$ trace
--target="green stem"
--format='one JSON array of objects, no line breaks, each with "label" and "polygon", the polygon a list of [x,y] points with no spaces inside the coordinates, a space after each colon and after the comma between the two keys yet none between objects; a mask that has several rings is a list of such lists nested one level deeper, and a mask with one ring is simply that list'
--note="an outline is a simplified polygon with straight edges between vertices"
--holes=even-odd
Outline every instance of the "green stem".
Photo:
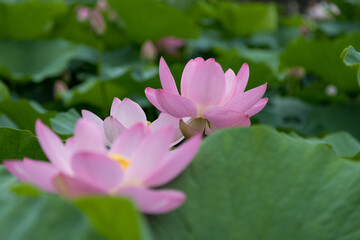
[{"label": "green stem", "polygon": [[[104,79],[101,79],[100,82],[100,88],[102,101],[103,109],[103,114],[105,118],[107,114],[107,93]],[[103,50],[102,39],[103,38],[99,37],[98,44],[97,64],[97,72],[98,78],[100,78],[102,71],[102,52]]]}]

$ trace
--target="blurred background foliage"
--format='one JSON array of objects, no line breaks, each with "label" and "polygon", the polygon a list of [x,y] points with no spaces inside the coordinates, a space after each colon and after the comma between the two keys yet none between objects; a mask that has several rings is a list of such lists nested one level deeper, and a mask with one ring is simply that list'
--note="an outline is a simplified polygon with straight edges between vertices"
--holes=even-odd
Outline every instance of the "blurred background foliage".
[{"label": "blurred background foliage", "polygon": [[[143,106],[151,119],[155,118],[157,113],[144,96],[144,88],[148,86],[156,88],[160,87],[157,69],[159,57],[164,56],[178,83],[184,66],[189,59],[199,56],[206,58],[215,58],[226,71],[230,67],[236,72],[245,61],[249,64],[251,73],[248,89],[265,82],[269,83],[267,94],[270,98],[268,106],[252,121],[273,126],[286,131],[294,131],[304,136],[324,135],[330,132],[344,130],[360,139],[359,117],[359,56],[357,52],[360,48],[359,2],[350,0],[316,1],[273,1],[157,0],[110,0],[108,9],[100,12],[105,23],[102,34],[94,34],[88,21],[79,21],[77,13],[82,6],[96,8],[96,0],[51,0],[47,1],[27,0],[0,0],[0,6],[0,114],[0,126],[33,131],[34,119],[39,118],[53,127],[55,131],[65,136],[71,133],[73,123],[79,116],[78,111],[86,107],[104,117],[108,114],[113,97],[130,97]],[[172,36],[181,42],[169,49],[168,42],[162,40]],[[70,119],[69,124],[61,124],[61,119]]]},{"label": "blurred background foliage", "polygon": [[[360,159],[360,93],[360,2],[356,0],[306,1],[284,0],[268,1],[172,0],[108,0],[109,7],[105,10],[97,10],[101,16],[95,22],[79,20],[79,12],[82,7],[97,8],[97,0],[0,0],[0,132],[1,160],[14,158],[19,159],[25,156],[37,159],[45,159],[34,135],[34,122],[39,118],[65,139],[72,134],[75,121],[79,118],[81,109],[88,109],[103,117],[108,116],[113,97],[130,97],[144,108],[150,120],[155,119],[158,113],[145,98],[144,91],[145,87],[161,88],[158,73],[158,63],[161,55],[166,59],[178,85],[185,64],[194,57],[215,58],[225,71],[231,67],[236,73],[245,61],[250,67],[250,77],[247,90],[268,81],[267,97],[270,101],[262,112],[252,118],[252,122],[272,126],[296,139],[301,139],[314,144],[321,143],[331,147],[337,155],[356,160]],[[10,233],[5,229],[14,229],[21,216],[13,213],[37,207],[36,217],[44,214],[46,220],[39,218],[37,222],[27,219],[25,229],[32,229],[37,224],[44,226],[42,232],[29,231],[20,236],[5,235],[5,239],[25,239],[48,236],[47,227],[59,232],[69,227],[45,214],[50,207],[64,209],[64,215],[59,217],[79,225],[72,239],[101,239],[71,205],[42,195],[40,203],[30,198],[13,200],[11,208],[0,210],[0,216],[12,216],[5,226],[0,227],[0,233]],[[111,239],[122,239],[115,233],[110,238],[103,223],[111,222],[109,216],[100,211],[103,222],[97,221],[96,212],[90,199],[77,203],[92,219],[98,231]],[[0,189],[15,181],[0,167]],[[141,220],[130,212],[136,231]],[[0,203],[15,199],[11,194],[2,196]],[[19,188],[15,192],[22,193],[25,189]],[[129,230],[131,240],[135,238]],[[65,215],[71,211],[71,218]]]}]

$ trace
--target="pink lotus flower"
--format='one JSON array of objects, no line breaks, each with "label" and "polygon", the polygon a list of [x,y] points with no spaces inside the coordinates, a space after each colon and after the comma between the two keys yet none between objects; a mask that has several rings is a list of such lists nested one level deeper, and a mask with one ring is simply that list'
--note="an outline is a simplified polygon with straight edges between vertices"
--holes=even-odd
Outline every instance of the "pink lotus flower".
[{"label": "pink lotus flower", "polygon": [[97,116],[91,112],[86,110],[82,110],[82,114],[83,118],[90,120],[97,124],[102,131],[107,145],[109,146],[113,143],[117,136],[135,124],[140,123],[146,126],[153,130],[157,130],[162,127],[166,125],[172,125],[176,132],[173,141],[173,145],[177,144],[183,139],[183,135],[181,133],[179,129],[179,120],[167,114],[161,114],[158,119],[151,123],[147,121],[146,115],[141,107],[135,102],[125,97],[122,102],[119,98],[114,98],[111,108],[111,112],[109,117],[107,117],[104,121]]},{"label": "pink lotus flower", "polygon": [[176,177],[190,162],[195,155],[201,143],[201,137],[197,136],[191,139],[173,151],[169,151],[169,146],[174,136],[174,130],[169,126],[152,132],[142,124],[137,124],[129,129],[117,138],[110,149],[105,146],[102,134],[96,124],[86,119],[79,119],[75,127],[74,137],[69,139],[65,145],[56,134],[38,120],[36,124],[36,131],[40,144],[48,158],[51,162],[37,161],[25,158],[24,161],[14,160],[8,160],[4,162],[4,166],[21,181],[31,183],[47,192],[56,193],[72,199],[86,195],[106,195],[127,197],[132,199],[141,211],[151,214],[158,214],[170,211],[180,206],[184,201],[186,197],[183,192],[170,189],[150,189],[164,184]]},{"label": "pink lotus flower", "polygon": [[220,65],[213,59],[209,59],[205,61],[201,58],[197,58],[189,61],[184,70],[181,79],[181,96],[179,93],[172,75],[164,59],[162,57],[160,61],[159,71],[160,79],[163,89],[157,89],[147,88],[145,91],[147,97],[152,104],[161,111],[181,119],[180,123],[180,127],[185,137],[201,132],[208,134],[218,129],[240,126],[251,126],[250,117],[254,115],[263,109],[267,102],[268,98],[262,98],[266,89],[266,83],[260,86],[245,92],[245,88],[247,84],[249,75],[249,69],[246,63],[242,66],[237,75],[230,69],[224,73]]}]

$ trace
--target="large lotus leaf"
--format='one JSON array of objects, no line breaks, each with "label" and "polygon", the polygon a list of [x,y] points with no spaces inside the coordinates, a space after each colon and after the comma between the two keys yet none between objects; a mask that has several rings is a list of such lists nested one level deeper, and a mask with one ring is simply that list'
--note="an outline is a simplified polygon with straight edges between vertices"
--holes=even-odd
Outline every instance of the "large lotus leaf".
[{"label": "large lotus leaf", "polygon": [[42,106],[35,102],[24,99],[20,100],[13,100],[8,97],[0,101],[0,112],[4,113],[7,117],[21,129],[31,130],[29,131],[35,132],[35,123],[36,119],[41,119],[45,124],[50,124],[50,118],[55,116],[55,112],[47,111],[41,107]]},{"label": "large lotus leaf", "polygon": [[268,127],[260,126],[247,128],[229,129],[214,134],[205,140],[197,156],[193,161],[190,167],[178,178],[166,187],[176,188],[184,191],[187,195],[187,200],[181,208],[166,215],[148,217],[156,239],[200,239],[236,239],[257,240],[300,239],[317,240],[340,239],[360,239],[359,223],[360,219],[360,164],[339,158],[327,147],[322,145],[314,145],[278,132]]},{"label": "large lotus leaf", "polygon": [[[62,0],[48,0],[44,1],[32,0],[16,1],[8,0],[0,1],[0,38],[8,38],[21,40],[26,39],[32,39],[43,36],[53,28],[55,18],[63,14],[67,11],[67,7]],[[1,49],[0,51],[3,56],[3,52]],[[10,56],[6,54],[8,58]]]},{"label": "large lotus leaf", "polygon": [[345,48],[341,56],[346,66],[348,66],[357,71],[357,78],[359,86],[360,84],[360,52],[357,52],[354,47],[350,45],[349,47]]},{"label": "large lotus leaf", "polygon": [[332,0],[330,1],[334,3],[339,7],[340,11],[340,18],[347,20],[354,21],[359,21],[360,19],[360,2],[357,0]]},{"label": "large lotus leaf", "polygon": [[54,77],[60,75],[68,66],[70,61],[74,59],[80,59],[86,61],[92,62],[96,61],[96,52],[92,49],[81,45],[77,45],[64,40],[39,41],[24,41],[18,42],[6,40],[2,40],[0,43],[0,77],[3,76],[9,78],[14,81],[28,81],[32,80],[39,83],[48,77]]},{"label": "large lotus leaf", "polygon": [[0,239],[13,240],[43,239],[52,240],[61,240],[65,239],[72,240],[104,240],[92,227],[90,223],[82,213],[75,207],[71,204],[63,200],[56,196],[45,194],[38,197],[30,197],[18,196],[8,191],[9,187],[15,183],[14,177],[10,176],[4,168],[0,166]]},{"label": "large lotus leaf", "polygon": [[326,34],[332,37],[345,33],[359,32],[360,31],[360,27],[358,23],[354,22],[348,22],[340,21],[334,20],[336,21],[329,21],[319,22],[318,25],[319,29]]},{"label": "large lotus leaf", "polygon": [[119,86],[115,84],[110,81],[103,81],[92,79],[78,85],[70,90],[71,91],[64,92],[61,96],[62,99],[67,106],[73,106],[79,104],[89,104],[96,107],[103,108],[107,113],[112,102],[114,97],[117,97],[121,99],[127,96],[126,86]]},{"label": "large lotus leaf", "polygon": [[97,230],[110,240],[150,240],[151,236],[149,231],[145,225],[144,220],[139,212],[137,212],[133,204],[127,199],[103,197],[89,197],[77,200],[75,203],[90,219]]},{"label": "large lotus leaf", "polygon": [[256,115],[261,123],[287,130],[294,130],[308,136],[314,136],[319,134],[323,134],[331,132],[346,131],[350,133],[359,140],[360,138],[360,130],[359,126],[360,118],[360,106],[355,104],[340,104],[324,106],[320,105],[310,105],[298,99],[287,97],[288,98],[272,97],[264,110]]},{"label": "large lotus leaf", "polygon": [[216,7],[217,17],[224,28],[230,33],[236,36],[243,36],[249,35],[257,31],[262,31],[267,30],[271,31],[276,29],[278,25],[278,17],[276,7],[274,4],[253,3],[245,4],[236,4],[229,2],[220,2],[214,6]]},{"label": "large lotus leaf", "polygon": [[310,143],[317,144],[325,144],[331,148],[338,156],[346,157],[350,158],[356,156],[360,151],[360,142],[349,133],[347,132],[341,132],[331,133],[322,138],[314,138],[316,137],[308,138],[303,138],[299,135],[294,132],[293,132],[289,134],[296,138],[305,140],[306,141]]},{"label": "large lotus leaf", "polygon": [[292,42],[280,56],[280,68],[284,69],[285,68],[301,66],[305,68],[309,72],[317,75],[320,79],[326,83],[332,84],[341,89],[352,91],[358,91],[359,88],[357,82],[357,72],[347,67],[342,63],[342,59],[339,57],[344,48],[352,44],[357,48],[360,48],[360,33],[353,33],[355,34],[344,36],[335,40],[320,39],[322,40],[307,40],[304,38],[300,38],[296,41]]},{"label": "large lotus leaf", "polygon": [[199,30],[194,19],[191,18],[183,12],[171,7],[164,2],[152,0],[139,0],[135,1],[131,0],[110,0],[109,3],[118,13],[125,25],[125,29],[129,36],[140,43],[141,43],[148,39],[157,39],[162,37],[171,36],[182,38],[189,38],[196,37]]},{"label": "large lotus leaf", "polygon": [[81,117],[79,113],[74,109],[70,109],[69,111],[65,112],[58,113],[55,118],[50,119],[51,125],[51,127],[56,133],[64,135],[69,135],[73,134],[76,121]]},{"label": "large lotus leaf", "polygon": [[26,130],[18,130],[4,127],[0,127],[0,163],[4,160],[11,159],[22,159],[26,157],[33,159],[46,160],[46,158],[40,146],[36,137],[30,132]]}]

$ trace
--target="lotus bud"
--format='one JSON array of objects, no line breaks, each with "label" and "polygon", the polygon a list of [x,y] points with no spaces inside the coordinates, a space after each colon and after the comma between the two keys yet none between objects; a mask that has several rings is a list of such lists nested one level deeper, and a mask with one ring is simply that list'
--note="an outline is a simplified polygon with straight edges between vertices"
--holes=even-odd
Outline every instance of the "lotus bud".
[{"label": "lotus bud", "polygon": [[155,45],[151,40],[148,40],[143,43],[143,44],[140,51],[140,56],[142,60],[149,61],[153,61],[157,58],[158,54],[158,51]]}]

